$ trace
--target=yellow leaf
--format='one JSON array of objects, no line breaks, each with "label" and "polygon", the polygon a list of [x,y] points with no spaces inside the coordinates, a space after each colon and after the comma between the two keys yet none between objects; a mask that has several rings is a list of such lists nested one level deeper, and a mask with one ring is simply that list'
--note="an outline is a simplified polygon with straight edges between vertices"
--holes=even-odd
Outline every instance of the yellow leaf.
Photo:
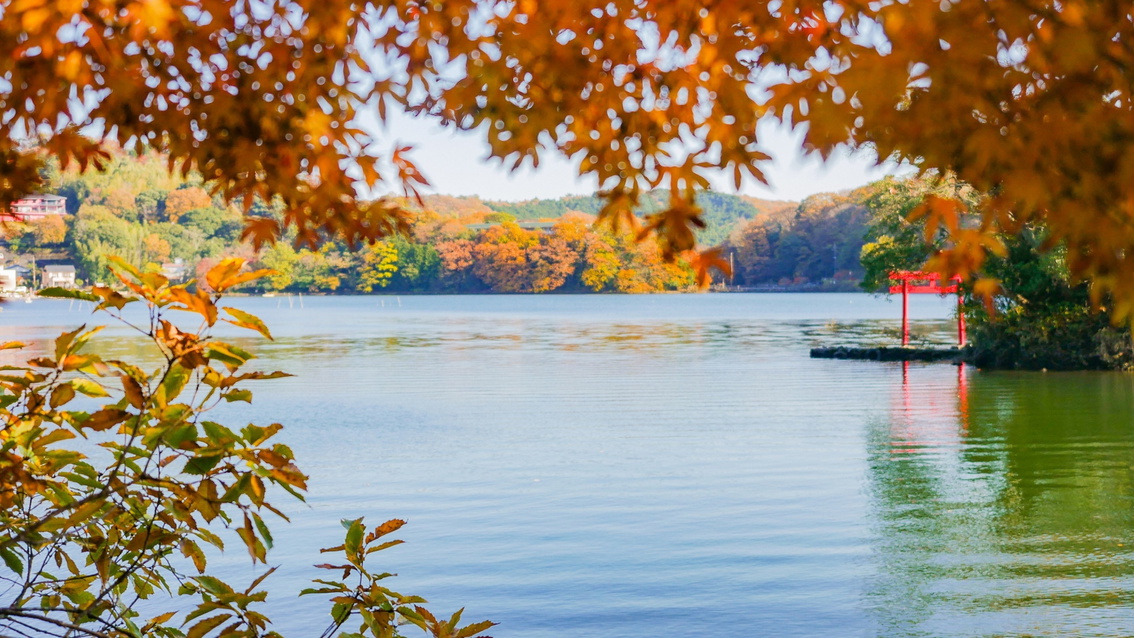
[{"label": "yellow leaf", "polygon": [[213,326],[217,319],[218,314],[216,306],[207,292],[199,288],[194,293],[190,293],[183,287],[179,286],[169,290],[166,294],[176,302],[182,304],[185,308],[174,308],[197,313],[204,317],[209,326]]},{"label": "yellow leaf", "polygon": [[218,292],[222,292],[225,288],[224,283],[238,274],[245,264],[244,260],[236,258],[229,258],[222,261],[212,268],[206,274],[206,282],[211,289]]},{"label": "yellow leaf", "polygon": [[89,379],[78,378],[70,381],[70,385],[76,390],[81,393],[91,397],[107,397],[109,394],[102,385]]},{"label": "yellow leaf", "polygon": [[235,321],[226,319],[225,321],[234,325],[251,329],[257,331],[268,339],[273,339],[266,324],[259,318],[249,313],[233,308],[227,307],[223,309],[237,319]]}]

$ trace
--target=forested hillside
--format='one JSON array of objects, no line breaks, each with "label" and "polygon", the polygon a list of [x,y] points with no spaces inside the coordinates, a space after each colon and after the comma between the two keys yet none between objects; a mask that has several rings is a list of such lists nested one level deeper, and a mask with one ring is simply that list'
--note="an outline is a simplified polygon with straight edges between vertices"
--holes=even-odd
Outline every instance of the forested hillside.
[{"label": "forested hillside", "polygon": [[[706,228],[698,232],[698,241],[705,246],[716,245],[724,241],[735,228],[747,221],[795,207],[795,202],[775,202],[710,191],[697,193],[696,202],[703,212],[702,217],[706,224]],[[568,196],[556,199],[538,199],[515,202],[489,201],[483,203],[493,210],[510,214],[518,220],[535,220],[557,218],[571,212],[579,212],[596,216],[604,204],[596,195],[585,196]],[[664,189],[645,194],[636,212],[640,215],[644,215],[664,210],[670,198],[669,192]]]},{"label": "forested hillside", "polygon": [[[683,290],[693,287],[693,270],[682,261],[666,264],[654,242],[638,242],[633,230],[592,227],[601,200],[580,196],[512,203],[483,201],[475,197],[426,196],[414,218],[411,234],[354,249],[330,240],[316,250],[292,246],[293,236],[258,252],[242,240],[242,213],[204,191],[198,179],[169,177],[163,157],[117,154],[102,173],[48,170],[49,191],[67,198],[68,215],[27,223],[9,223],[4,230],[7,254],[27,264],[47,261],[75,263],[80,279],[88,283],[109,281],[108,256],[117,254],[140,267],[160,270],[173,277],[189,277],[227,256],[241,256],[279,273],[259,283],[263,290],[317,292],[632,292]],[[858,262],[866,216],[862,193],[818,195],[801,203],[775,202],[711,192],[698,196],[707,226],[699,238],[703,246],[720,245],[736,268],[730,283],[738,285],[855,285],[861,273]],[[660,209],[669,194],[663,191],[646,196],[640,210],[643,215]],[[257,202],[252,213],[262,216],[280,216],[272,206]]]},{"label": "forested hillside", "polygon": [[795,206],[773,207],[755,219],[738,224],[725,242],[723,249],[735,259],[733,281],[736,285],[751,286],[766,284],[802,285],[826,283],[851,287],[862,279],[862,270],[859,260],[867,225],[871,212],[866,204],[873,185],[845,194],[823,194],[812,196]]}]

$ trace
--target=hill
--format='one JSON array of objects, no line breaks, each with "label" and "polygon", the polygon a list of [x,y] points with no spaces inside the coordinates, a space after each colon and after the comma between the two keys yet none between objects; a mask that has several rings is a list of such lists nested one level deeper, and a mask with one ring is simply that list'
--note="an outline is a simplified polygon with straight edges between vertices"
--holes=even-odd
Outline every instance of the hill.
[{"label": "hill", "polygon": [[[697,202],[704,212],[703,217],[708,227],[698,233],[700,244],[708,246],[719,244],[728,238],[732,231],[744,222],[760,218],[787,219],[794,214],[797,202],[772,201],[711,191],[698,193]],[[597,196],[569,196],[553,199],[534,199],[515,202],[499,201],[482,202],[494,211],[512,215],[518,220],[554,219],[571,212],[578,212],[595,215],[601,210],[602,202]],[[669,197],[669,191],[657,190],[645,195],[637,213],[641,215],[649,214],[663,209]]]}]

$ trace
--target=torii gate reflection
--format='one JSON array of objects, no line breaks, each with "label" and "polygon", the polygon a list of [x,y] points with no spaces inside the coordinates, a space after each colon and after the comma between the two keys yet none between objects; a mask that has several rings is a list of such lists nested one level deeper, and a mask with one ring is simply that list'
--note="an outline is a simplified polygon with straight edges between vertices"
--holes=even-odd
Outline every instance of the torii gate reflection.
[{"label": "torii gate reflection", "polygon": [[[902,362],[902,380],[900,394],[900,405],[896,405],[891,416],[890,447],[892,453],[899,454],[915,453],[926,448],[935,448],[956,443],[968,436],[970,423],[969,398],[969,367],[963,362],[955,366],[957,371],[955,393],[949,393],[940,383],[923,384],[911,383],[910,362]],[[918,364],[919,369],[933,369],[942,364]],[[954,394],[953,401],[948,397]]]}]

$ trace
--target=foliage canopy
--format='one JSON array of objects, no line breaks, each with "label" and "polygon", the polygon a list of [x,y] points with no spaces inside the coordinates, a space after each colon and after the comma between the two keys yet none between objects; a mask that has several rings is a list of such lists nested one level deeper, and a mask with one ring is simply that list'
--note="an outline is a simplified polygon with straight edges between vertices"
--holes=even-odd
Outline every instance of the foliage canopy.
[{"label": "foliage canopy", "polygon": [[[952,173],[990,197],[980,204],[980,228],[964,229],[953,223],[964,205],[940,206],[931,211],[957,235],[936,267],[971,275],[984,261],[981,233],[1018,230],[1033,221],[1045,222],[1050,242],[1066,241],[1072,275],[1092,278],[1094,298],[1113,292],[1117,317],[1134,311],[1134,234],[1134,121],[1129,70],[1134,63],[1134,15],[1128,2],[1075,0],[873,3],[844,0],[709,4],[687,0],[618,0],[602,3],[520,0],[345,2],[341,0],[149,0],[136,2],[4,0],[0,22],[0,194],[7,200],[36,188],[38,160],[13,141],[23,135],[40,135],[49,155],[96,166],[108,141],[155,147],[169,154],[171,166],[199,170],[213,192],[230,199],[279,198],[300,242],[316,242],[320,233],[338,233],[349,242],[377,239],[404,227],[405,209],[395,200],[361,201],[355,188],[394,184],[412,195],[426,182],[401,145],[386,150],[358,123],[363,115],[385,123],[391,108],[432,116],[447,124],[484,132],[493,156],[515,167],[553,150],[576,158],[604,189],[603,220],[634,223],[630,211],[648,188],[669,187],[673,199],[645,223],[668,256],[694,247],[694,230],[703,223],[692,196],[710,168],[762,180],[761,164],[769,159],[757,136],[757,123],[769,116],[805,129],[804,146],[825,156],[842,144],[874,146],[880,156]],[[277,220],[251,216],[245,232],[259,242],[280,235]],[[106,136],[96,142],[79,134],[94,122]]]}]

